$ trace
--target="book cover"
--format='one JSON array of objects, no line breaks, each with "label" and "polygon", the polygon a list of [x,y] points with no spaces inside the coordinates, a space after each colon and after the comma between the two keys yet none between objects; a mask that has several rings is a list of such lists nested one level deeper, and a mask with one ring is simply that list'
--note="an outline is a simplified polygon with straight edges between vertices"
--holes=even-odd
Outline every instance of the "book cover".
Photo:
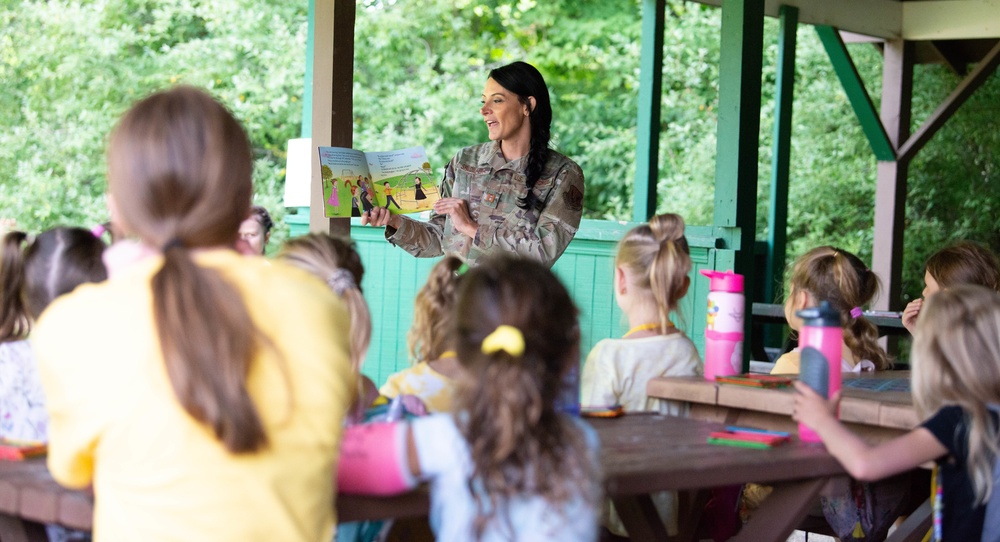
[{"label": "book cover", "polygon": [[325,217],[345,217],[358,216],[374,207],[384,207],[394,214],[416,213],[431,209],[439,194],[425,150],[420,146],[390,151],[368,152],[338,147],[318,147],[324,198]]}]

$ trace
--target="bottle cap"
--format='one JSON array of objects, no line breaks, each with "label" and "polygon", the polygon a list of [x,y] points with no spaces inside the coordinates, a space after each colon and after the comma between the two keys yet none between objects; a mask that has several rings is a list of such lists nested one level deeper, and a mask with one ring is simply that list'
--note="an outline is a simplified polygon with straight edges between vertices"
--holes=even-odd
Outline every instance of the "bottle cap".
[{"label": "bottle cap", "polygon": [[724,272],[704,269],[699,272],[710,279],[709,289],[713,292],[733,292],[742,293],[744,290],[744,276],[730,271]]},{"label": "bottle cap", "polygon": [[841,327],[841,317],[839,312],[832,308],[828,301],[822,301],[819,306],[806,308],[796,312],[796,316],[803,319],[803,326],[816,327]]}]

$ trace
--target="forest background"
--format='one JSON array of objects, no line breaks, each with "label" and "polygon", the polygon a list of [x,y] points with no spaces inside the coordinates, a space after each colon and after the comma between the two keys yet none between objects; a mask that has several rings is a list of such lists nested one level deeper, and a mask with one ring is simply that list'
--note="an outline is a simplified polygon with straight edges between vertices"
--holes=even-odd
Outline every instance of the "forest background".
[{"label": "forest background", "polygon": [[[287,140],[302,133],[308,2],[252,0],[3,0],[0,7],[0,192],[0,217],[14,217],[22,229],[37,232],[56,225],[90,225],[106,221],[104,144],[115,121],[132,102],[154,90],[182,83],[205,87],[231,108],[247,127],[255,149],[255,201],[271,210],[278,224],[271,250],[287,235],[282,200]],[[549,82],[555,114],[553,146],[582,165],[587,181],[585,217],[629,221],[634,180],[641,16],[640,0],[358,0],[354,95],[354,148],[384,151],[420,144],[440,170],[461,147],[487,140],[478,107],[487,70],[520,58],[537,65]],[[818,244],[835,244],[871,260],[876,161],[813,29],[803,24],[798,31],[788,223],[789,260]],[[911,164],[906,213],[903,301],[920,295],[925,257],[954,239],[974,239],[1000,250],[1000,166],[1000,82],[995,75],[966,103]],[[667,2],[657,211],[680,213],[691,226],[712,223],[717,119],[720,9],[672,0]],[[770,18],[766,25],[759,161],[758,240],[766,237],[778,25]],[[914,130],[960,79],[941,66],[917,66],[914,77]],[[880,94],[881,55],[870,43],[848,46],[877,108]]]}]

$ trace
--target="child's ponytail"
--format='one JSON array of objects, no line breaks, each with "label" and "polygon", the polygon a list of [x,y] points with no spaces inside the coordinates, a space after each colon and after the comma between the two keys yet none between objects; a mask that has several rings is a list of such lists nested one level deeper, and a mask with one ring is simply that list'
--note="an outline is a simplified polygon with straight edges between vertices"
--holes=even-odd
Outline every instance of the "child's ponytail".
[{"label": "child's ponytail", "polygon": [[30,318],[28,314],[24,297],[22,293],[24,280],[24,256],[22,247],[28,237],[24,232],[12,231],[3,236],[0,258],[0,343],[5,342],[19,340],[26,338],[30,330]]},{"label": "child's ponytail", "polygon": [[676,214],[669,213],[653,216],[648,223],[632,229],[623,238],[619,246],[615,264],[631,269],[637,286],[649,289],[656,304],[659,315],[660,332],[665,334],[670,326],[670,312],[676,312],[679,301],[686,294],[689,284],[689,276],[692,265],[688,243],[684,235],[685,225],[683,218]]},{"label": "child's ponytail", "polygon": [[797,291],[806,291],[814,297],[816,302],[827,301],[840,313],[844,332],[844,342],[857,360],[870,360],[878,371],[891,368],[892,358],[878,345],[878,328],[862,315],[862,307],[870,303],[879,294],[880,282],[876,274],[872,271],[854,254],[832,246],[822,246],[810,250],[796,261],[792,269],[790,295]]}]

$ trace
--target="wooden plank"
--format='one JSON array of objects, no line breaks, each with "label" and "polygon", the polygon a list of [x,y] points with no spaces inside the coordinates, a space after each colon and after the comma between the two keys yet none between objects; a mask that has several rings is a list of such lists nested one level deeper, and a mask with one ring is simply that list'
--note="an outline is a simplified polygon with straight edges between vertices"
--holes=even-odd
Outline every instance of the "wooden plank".
[{"label": "wooden plank", "polygon": [[924,539],[931,527],[933,522],[933,516],[930,498],[923,503],[886,539],[886,542],[920,542]]},{"label": "wooden plank", "polygon": [[1000,5],[994,0],[926,0],[917,2],[912,1],[900,2],[902,9],[902,35],[904,39],[917,41],[934,40],[949,40],[1000,37]]},{"label": "wooden plank", "polygon": [[654,397],[664,398],[679,401],[695,402],[709,404],[716,404],[719,385],[713,381],[709,381],[700,376],[692,376],[694,377],[654,378],[647,383],[647,395]]},{"label": "wooden plank", "polygon": [[[804,24],[832,26],[855,33],[887,39],[899,38],[902,34],[903,20],[902,5],[914,3],[892,0],[765,0],[764,13],[771,17],[778,17],[782,6],[793,6],[799,9],[799,22]],[[694,0],[699,3],[717,6],[723,5],[722,0]]]},{"label": "wooden plank", "polygon": [[815,480],[793,482],[775,486],[772,492],[765,500],[766,505],[758,509],[751,517],[749,521],[732,540],[736,542],[743,541],[784,540],[802,521],[815,502],[821,489],[826,485],[826,480]]},{"label": "wooden plank", "polygon": [[640,66],[639,100],[637,126],[636,171],[633,196],[633,220],[637,222],[647,221],[655,212],[657,207],[657,183],[659,176],[659,144],[661,119],[663,52],[664,38],[665,0],[642,0],[642,28]]}]

